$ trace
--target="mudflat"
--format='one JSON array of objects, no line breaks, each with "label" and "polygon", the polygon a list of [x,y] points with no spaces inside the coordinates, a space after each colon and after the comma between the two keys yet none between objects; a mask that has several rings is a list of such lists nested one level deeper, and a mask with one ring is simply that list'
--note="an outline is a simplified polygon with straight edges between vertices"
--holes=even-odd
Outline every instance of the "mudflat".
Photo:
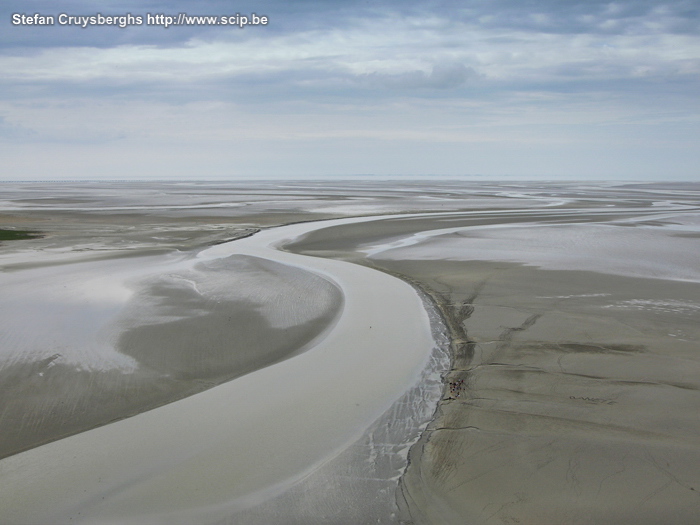
[{"label": "mudflat", "polygon": [[438,305],[451,334],[452,363],[435,416],[409,454],[409,464],[397,494],[401,522],[440,524],[505,524],[694,523],[700,510],[700,459],[698,407],[700,403],[700,265],[694,255],[700,248],[695,233],[699,222],[697,192],[664,209],[659,194],[611,201],[596,195],[594,206],[585,195],[553,209],[507,209],[380,219],[362,232],[363,225],[316,231],[293,245],[300,252],[352,260],[402,277],[427,292]]},{"label": "mudflat", "polygon": [[381,262],[384,266],[435,286],[436,294],[453,328],[453,363],[436,416],[411,452],[409,467],[401,482],[400,497],[404,519],[417,523],[659,523],[669,519],[672,523],[692,524],[699,510],[698,489],[700,452],[696,438],[700,425],[696,414],[699,400],[698,307],[700,284],[629,278],[586,272],[540,270],[510,263],[485,262],[436,262],[431,265]]},{"label": "mudflat", "polygon": [[[3,227],[44,232],[42,238],[8,241],[0,258],[8,282],[27,292],[31,282],[45,282],[54,299],[67,300],[47,279],[81,272],[74,289],[82,299],[62,322],[88,318],[96,321],[76,330],[59,358],[46,338],[22,336],[27,354],[20,360],[4,360],[1,373],[18,387],[16,399],[32,404],[27,387],[57,377],[50,389],[68,401],[72,411],[55,418],[59,425],[91,409],[70,397],[68,377],[84,392],[112,373],[121,390],[104,389],[105,405],[120,404],[119,417],[130,415],[117,400],[138,383],[140,410],[149,388],[172,398],[175,383],[205,390],[228,374],[230,392],[255,388],[261,398],[250,410],[254,421],[285,421],[298,442],[308,439],[322,449],[324,433],[303,427],[320,415],[355,409],[347,394],[364,388],[354,376],[365,366],[375,379],[394,367],[370,352],[364,365],[343,366],[355,350],[354,343],[384,322],[398,328],[403,314],[387,310],[341,337],[344,351],[332,358],[302,350],[332,324],[343,301],[331,280],[252,255],[195,260],[190,257],[208,246],[273,225],[366,214],[364,221],[318,224],[278,249],[322,258],[348,261],[401,278],[429,297],[450,339],[451,363],[444,371],[442,393],[431,420],[410,450],[408,464],[393,495],[390,484],[361,480],[377,472],[364,467],[384,454],[401,466],[403,438],[374,440],[388,429],[401,427],[423,402],[420,393],[392,407],[366,432],[322,462],[290,467],[292,459],[264,452],[280,446],[276,432],[251,436],[221,418],[229,398],[216,389],[126,421],[119,436],[144,428],[158,436],[159,426],[210,407],[216,436],[184,437],[163,462],[190,484],[194,473],[218,489],[211,513],[194,494],[167,493],[155,478],[139,482],[131,453],[116,446],[134,466],[109,465],[126,483],[106,504],[63,498],[64,516],[127,516],[135,523],[144,516],[124,514],[134,500],[161,517],[177,507],[186,516],[213,523],[323,523],[329,520],[384,523],[501,524],[695,523],[700,512],[700,419],[700,346],[700,187],[691,184],[463,183],[430,181],[395,184],[298,183],[283,188],[273,185],[211,186],[200,208],[184,197],[148,208],[155,187],[142,185],[130,202],[118,192],[99,199],[89,192],[59,199],[24,199],[3,218]],[[269,488],[253,502],[225,502],[241,486],[267,487],[252,468],[248,477],[226,478],[221,458],[244,458],[246,446],[284,481],[283,488]],[[280,358],[304,375],[323,362],[322,397],[312,387],[296,401],[256,385],[256,377],[271,377]],[[117,285],[105,288],[101,274],[89,271],[92,264],[112,267]],[[367,292],[365,272],[340,286],[344,292]],[[403,343],[389,333],[381,341],[398,363]],[[42,319],[42,309],[22,310],[13,301],[17,319]],[[233,358],[216,350],[237,337],[244,334]],[[180,453],[194,448],[207,461],[181,463]],[[143,274],[144,263],[158,260],[158,275]],[[346,513],[343,508],[360,508],[370,493],[377,497],[361,512]],[[49,461],[52,449],[39,446],[34,457]],[[88,479],[91,462],[73,465],[64,460]],[[29,481],[40,484],[42,497],[52,494],[49,480]],[[97,348],[83,344],[89,334],[107,345]],[[54,450],[73,450],[70,440],[60,440]],[[372,304],[384,295],[379,287],[368,295]],[[19,465],[24,456],[16,455],[0,466]],[[51,422],[51,406],[36,410]],[[289,317],[301,297],[301,315]],[[320,496],[309,491],[338,487]],[[189,351],[202,342],[202,356]],[[102,434],[84,433],[85,443]],[[237,434],[240,447],[225,440]],[[27,502],[39,493],[26,489]],[[109,213],[94,204],[108,202]],[[21,360],[24,372],[11,368]]]}]

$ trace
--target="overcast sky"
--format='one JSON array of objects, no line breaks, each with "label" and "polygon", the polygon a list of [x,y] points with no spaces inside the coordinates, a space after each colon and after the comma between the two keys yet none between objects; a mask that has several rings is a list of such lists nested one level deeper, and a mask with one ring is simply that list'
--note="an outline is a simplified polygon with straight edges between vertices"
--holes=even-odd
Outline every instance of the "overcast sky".
[{"label": "overcast sky", "polygon": [[[3,0],[0,11],[0,180],[103,179],[335,178],[356,175],[397,176],[461,176],[516,179],[700,180],[700,5],[697,0],[641,0],[612,2],[592,0],[355,1],[351,0],[117,1]],[[145,23],[127,27],[32,26],[12,24],[12,13],[52,15],[141,15]],[[262,14],[270,19],[266,26],[147,26],[145,15],[182,13],[208,15]]]}]

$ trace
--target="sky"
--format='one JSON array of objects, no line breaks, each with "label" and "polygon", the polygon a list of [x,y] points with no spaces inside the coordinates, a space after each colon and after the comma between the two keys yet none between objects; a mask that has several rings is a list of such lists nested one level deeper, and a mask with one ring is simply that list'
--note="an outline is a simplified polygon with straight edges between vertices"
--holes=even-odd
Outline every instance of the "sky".
[{"label": "sky", "polygon": [[[620,0],[466,0],[462,1],[366,0],[109,1],[3,0],[0,10],[0,180],[117,179],[328,179],[354,177],[456,177],[492,179],[611,180],[700,180],[700,4],[695,0]],[[148,25],[147,14],[223,16],[267,16],[265,25]],[[123,16],[142,17],[142,25],[76,25],[59,23],[58,16]],[[13,14],[54,16],[54,26],[14,24]]]}]

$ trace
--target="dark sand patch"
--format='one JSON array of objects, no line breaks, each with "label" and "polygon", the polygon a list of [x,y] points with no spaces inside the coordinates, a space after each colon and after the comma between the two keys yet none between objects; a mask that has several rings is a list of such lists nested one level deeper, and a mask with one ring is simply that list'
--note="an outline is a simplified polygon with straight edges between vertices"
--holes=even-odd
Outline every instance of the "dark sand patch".
[{"label": "dark sand patch", "polygon": [[8,241],[28,239],[32,239],[40,237],[40,233],[36,231],[30,230],[0,229],[0,241]]}]

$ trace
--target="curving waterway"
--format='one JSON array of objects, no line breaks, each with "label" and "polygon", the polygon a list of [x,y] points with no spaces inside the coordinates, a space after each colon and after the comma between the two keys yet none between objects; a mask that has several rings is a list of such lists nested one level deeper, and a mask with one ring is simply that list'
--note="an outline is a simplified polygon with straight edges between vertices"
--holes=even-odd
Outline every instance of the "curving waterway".
[{"label": "curving waterway", "polygon": [[[187,398],[138,415],[29,450],[0,461],[0,516],[2,523],[137,523],[214,523],[272,500],[325,465],[330,465],[358,443],[367,443],[370,456],[380,450],[371,443],[379,435],[394,447],[396,461],[383,472],[389,483],[395,483],[404,466],[401,462],[420,425],[424,425],[434,407],[423,396],[439,396],[438,369],[445,364],[436,358],[430,317],[414,288],[390,275],[345,262],[280,252],[278,246],[318,228],[372,219],[365,218],[290,225],[261,232],[254,236],[200,251],[193,264],[225,258],[235,254],[262,258],[308,271],[332,281],[343,291],[343,310],[334,326],[302,354]],[[377,420],[389,410],[388,420],[417,411],[424,414],[404,429],[398,424],[393,436],[385,437],[387,425],[378,425]],[[429,391],[413,386],[431,383]],[[373,457],[350,460],[373,463]],[[394,498],[384,486],[388,502]]]}]

